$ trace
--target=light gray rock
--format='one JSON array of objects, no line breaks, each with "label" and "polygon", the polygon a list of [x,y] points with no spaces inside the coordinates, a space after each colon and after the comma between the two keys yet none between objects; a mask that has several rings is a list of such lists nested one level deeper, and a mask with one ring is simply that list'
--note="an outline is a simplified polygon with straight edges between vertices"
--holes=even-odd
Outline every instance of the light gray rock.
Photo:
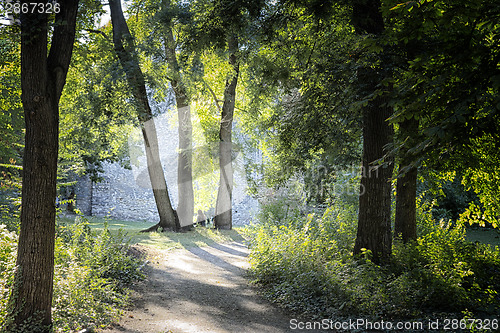
[{"label": "light gray rock", "polygon": [[[88,177],[79,177],[76,189],[76,196],[77,206],[85,215],[106,216],[126,220],[146,220],[156,224],[159,219],[148,173],[142,138],[138,133],[130,133],[129,148],[132,170],[125,169],[119,163],[103,163],[104,172],[100,175],[104,181],[97,183],[91,182]],[[177,154],[176,150],[178,145],[177,128],[170,125],[171,121],[167,115],[160,115],[155,122],[159,139],[160,154],[170,196],[174,209],[177,205]],[[247,225],[258,210],[258,201],[248,195],[243,156],[240,151],[233,162],[234,171],[233,206],[233,225]],[[207,185],[200,182],[206,182],[205,178],[218,179],[218,170],[213,170],[213,177],[209,177],[203,172],[194,175],[195,193],[198,186],[211,187],[212,195],[204,207],[208,217],[212,217],[215,206],[215,201],[218,183]],[[199,160],[204,156],[208,158],[209,154],[204,154],[202,150],[213,149],[214,147],[199,144],[195,146],[196,154],[193,163],[210,163]]]}]

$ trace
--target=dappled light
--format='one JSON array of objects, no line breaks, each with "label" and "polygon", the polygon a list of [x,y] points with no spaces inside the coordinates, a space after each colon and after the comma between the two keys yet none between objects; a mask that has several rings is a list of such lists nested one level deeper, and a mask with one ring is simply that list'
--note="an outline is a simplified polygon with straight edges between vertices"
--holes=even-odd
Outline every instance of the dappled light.
[{"label": "dappled light", "polygon": [[499,332],[500,298],[500,0],[407,1],[393,0],[298,1],[294,0],[74,0],[35,2],[12,0],[0,2],[0,333],[120,333],[450,332]]}]

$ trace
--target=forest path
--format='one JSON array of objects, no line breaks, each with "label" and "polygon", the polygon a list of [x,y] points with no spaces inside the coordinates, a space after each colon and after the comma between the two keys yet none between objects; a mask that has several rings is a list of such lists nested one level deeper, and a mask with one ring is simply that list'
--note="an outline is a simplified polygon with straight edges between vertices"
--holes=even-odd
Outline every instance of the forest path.
[{"label": "forest path", "polygon": [[316,330],[299,330],[290,328],[290,320],[295,317],[278,308],[260,296],[244,275],[249,265],[247,257],[250,252],[243,239],[225,243],[212,243],[206,246],[185,248],[172,250],[159,250],[149,247],[140,246],[140,250],[146,250],[154,259],[145,269],[148,278],[136,286],[132,296],[133,309],[126,311],[118,325],[102,332],[106,333],[230,333],[242,332],[255,333],[310,332],[323,332]]}]

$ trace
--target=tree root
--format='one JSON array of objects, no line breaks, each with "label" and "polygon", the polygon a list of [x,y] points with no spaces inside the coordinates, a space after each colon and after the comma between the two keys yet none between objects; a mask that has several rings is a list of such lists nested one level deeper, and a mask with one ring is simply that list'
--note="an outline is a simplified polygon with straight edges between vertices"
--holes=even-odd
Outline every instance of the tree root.
[{"label": "tree root", "polygon": [[156,224],[146,229],[139,231],[140,233],[157,232],[164,232],[168,231],[177,232],[185,232],[191,230],[190,226],[186,227],[180,227],[173,229],[174,228],[169,228],[161,227],[159,222]]},{"label": "tree root", "polygon": [[160,226],[159,223],[156,224],[146,229],[140,231],[140,233],[155,232],[157,231]]},{"label": "tree root", "polygon": [[177,211],[173,209],[174,217],[174,223],[175,227],[165,227],[161,225],[170,225],[169,223],[163,222],[161,221],[154,225],[146,229],[140,231],[141,233],[152,232],[157,232],[161,227],[161,232],[169,231],[178,232],[186,232],[192,229],[191,225],[183,227],[180,226],[179,217],[178,219]]}]

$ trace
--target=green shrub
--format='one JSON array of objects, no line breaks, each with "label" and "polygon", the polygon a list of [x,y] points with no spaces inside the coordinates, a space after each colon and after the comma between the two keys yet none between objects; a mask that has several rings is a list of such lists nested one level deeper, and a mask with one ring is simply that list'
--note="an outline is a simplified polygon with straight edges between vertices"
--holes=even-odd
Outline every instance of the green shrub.
[{"label": "green shrub", "polygon": [[140,269],[141,262],[127,255],[128,244],[122,231],[111,234],[106,224],[102,231],[98,232],[91,230],[87,219],[78,219],[75,224],[59,226],[56,244],[54,306],[54,326],[61,332],[73,331],[86,327],[103,327],[109,324],[119,316],[120,310],[127,304],[128,296],[127,286],[144,277]]},{"label": "green shrub", "polygon": [[[120,315],[121,310],[127,305],[128,297],[128,285],[144,277],[140,269],[142,262],[127,255],[128,245],[125,235],[121,232],[111,233],[106,226],[100,233],[91,230],[87,220],[80,219],[76,224],[58,226],[55,247],[55,263],[53,309],[53,316],[54,332],[75,332],[84,328],[91,327],[95,328],[107,326]],[[17,236],[14,232],[9,232],[5,226],[0,225],[0,327],[4,326],[7,315],[7,304],[13,279],[16,258]]]},{"label": "green shrub", "polygon": [[88,220],[82,218],[78,219],[74,224],[59,226],[58,234],[61,239],[65,250],[58,254],[57,258],[61,258],[61,264],[67,261],[68,257],[72,260],[76,261],[82,265],[90,268],[92,273],[92,277],[110,279],[114,281],[119,289],[143,277],[142,273],[138,269],[142,263],[138,260],[126,255],[129,245],[126,234],[121,230],[111,233],[106,222],[103,230],[99,232],[94,231],[90,228]]},{"label": "green shrub", "polygon": [[53,322],[57,332],[71,332],[79,330],[86,327],[103,327],[108,325],[120,316],[120,309],[126,305],[127,300],[127,296],[116,291],[114,286],[114,282],[108,279],[92,276],[93,271],[89,267],[81,266],[73,262],[66,266],[57,266],[55,277],[55,283],[53,301]]},{"label": "green shrub", "polygon": [[449,224],[435,224],[429,210],[419,212],[419,237],[417,242],[406,244],[395,242],[391,262],[383,266],[376,265],[369,260],[369,252],[362,258],[356,258],[351,255],[356,233],[356,207],[340,202],[335,206],[326,209],[322,216],[311,215],[280,225],[274,221],[265,220],[254,226],[250,259],[252,265],[251,272],[256,282],[264,286],[267,294],[271,299],[297,312],[318,318],[357,316],[392,319],[432,317],[435,313],[448,313],[459,316],[463,313],[473,313],[477,316],[494,315],[500,313],[500,299],[498,295],[500,288],[500,257],[498,249],[494,250],[485,245],[465,241],[465,229],[460,226],[453,227]]},{"label": "green shrub", "polygon": [[14,271],[17,252],[17,236],[14,232],[8,231],[5,225],[0,224],[0,327],[2,327],[7,316],[7,304],[14,277]]}]

